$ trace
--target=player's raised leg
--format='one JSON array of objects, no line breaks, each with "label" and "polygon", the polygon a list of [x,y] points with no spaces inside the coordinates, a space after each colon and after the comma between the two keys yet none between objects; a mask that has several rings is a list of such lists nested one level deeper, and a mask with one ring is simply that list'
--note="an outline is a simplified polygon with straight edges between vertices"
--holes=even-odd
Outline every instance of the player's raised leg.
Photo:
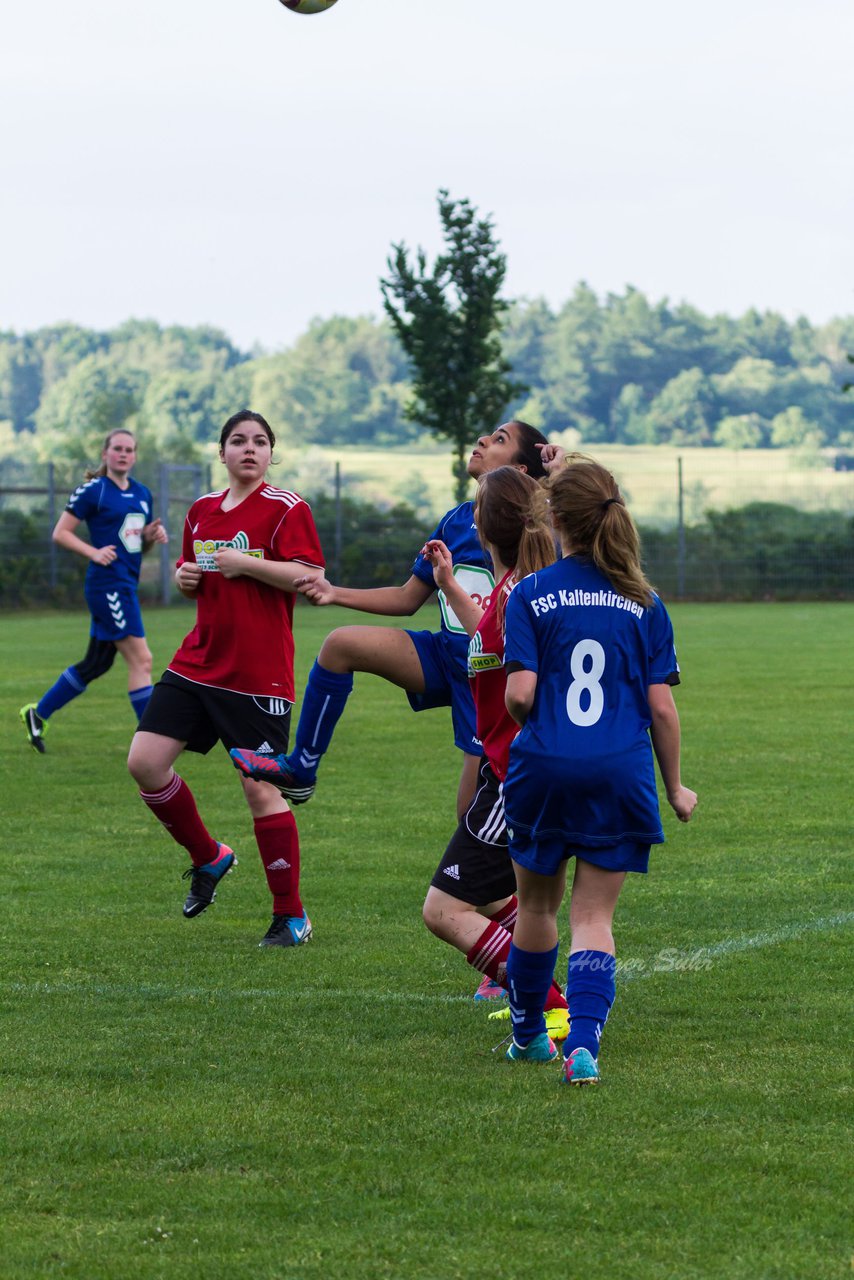
[{"label": "player's raised leg", "polygon": [[293,749],[287,755],[267,756],[240,748],[230,752],[234,765],[244,776],[273,783],[292,804],[308,801],[314,791],[319,763],[329,747],[353,686],[353,675],[356,671],[377,675],[410,692],[418,693],[424,690],[424,677],[416,647],[407,632],[390,627],[348,626],[332,632],[326,639],[311,671],[304,696]]}]

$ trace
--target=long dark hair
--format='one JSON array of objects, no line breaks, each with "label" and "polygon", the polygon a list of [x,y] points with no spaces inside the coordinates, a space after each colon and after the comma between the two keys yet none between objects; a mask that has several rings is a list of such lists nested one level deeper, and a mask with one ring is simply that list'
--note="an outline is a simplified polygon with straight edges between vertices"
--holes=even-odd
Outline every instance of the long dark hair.
[{"label": "long dark hair", "polygon": [[546,438],[538,429],[523,421],[515,418],[510,420],[508,424],[516,428],[519,441],[519,446],[515,460],[516,465],[524,465],[528,474],[535,479],[543,478],[546,474],[537,444],[544,445],[548,443]]},{"label": "long dark hair", "polygon": [[555,527],[574,555],[590,559],[622,595],[646,607],[654,605],[653,589],[643,573],[640,558],[640,541],[637,529],[625,504],[614,476],[603,465],[581,454],[570,454],[565,467],[550,476],[546,486]]},{"label": "long dark hair", "polygon": [[249,421],[261,426],[269,440],[272,452],[276,442],[274,432],[266,420],[260,413],[246,409],[233,414],[225,423],[221,432],[219,444],[220,450],[222,450],[230,434],[241,422]]},{"label": "long dark hair", "polygon": [[[542,487],[534,478],[511,465],[505,465],[483,475],[479,482],[475,503],[475,520],[481,541],[493,546],[503,564],[513,568],[515,581],[554,562],[555,546],[548,515],[548,507]],[[502,631],[505,599],[501,597],[497,605],[499,621]]]}]

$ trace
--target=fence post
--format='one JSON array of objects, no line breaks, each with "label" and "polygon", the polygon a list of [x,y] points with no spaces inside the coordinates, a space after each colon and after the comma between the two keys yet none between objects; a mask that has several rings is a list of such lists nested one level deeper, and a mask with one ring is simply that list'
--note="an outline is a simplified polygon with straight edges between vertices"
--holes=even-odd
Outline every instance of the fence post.
[{"label": "fence post", "polygon": [[[158,501],[158,511],[168,533],[169,529],[169,468],[168,464],[161,463],[159,470],[160,490]],[[160,544],[160,589],[161,601],[163,605],[168,605],[170,601],[170,559],[169,544]]]},{"label": "fence post", "polygon": [[341,482],[340,461],[335,462],[335,517],[333,581],[340,583],[341,573],[342,527],[341,492]]},{"label": "fence post", "polygon": [[51,534],[49,540],[49,583],[52,590],[57,588],[57,546],[52,537],[52,532],[57,520],[56,511],[56,496],[54,462],[49,462],[48,467],[48,505]]},{"label": "fence post", "polygon": [[680,599],[684,598],[685,592],[686,565],[686,540],[685,533],[684,510],[683,460],[680,455],[677,459],[678,477],[678,533],[677,556],[677,597]]}]

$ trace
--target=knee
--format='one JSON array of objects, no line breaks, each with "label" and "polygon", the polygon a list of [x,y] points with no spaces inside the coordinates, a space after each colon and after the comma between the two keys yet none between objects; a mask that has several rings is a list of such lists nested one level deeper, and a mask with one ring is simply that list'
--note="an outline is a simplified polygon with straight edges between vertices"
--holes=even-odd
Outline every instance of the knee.
[{"label": "knee", "polygon": [[110,670],[115,659],[116,650],[114,642],[98,640],[92,637],[84,659],[74,665],[80,680],[87,686]]},{"label": "knee", "polygon": [[355,628],[351,627],[343,627],[332,632],[325,638],[318,655],[318,661],[321,666],[332,671],[341,671],[354,669],[351,665],[358,662],[360,652],[358,642],[354,634]]},{"label": "knee", "polygon": [[434,935],[439,936],[439,923],[441,918],[430,898],[429,894],[422,907],[422,919],[427,929]]},{"label": "knee", "polygon": [[435,936],[445,941],[451,941],[453,936],[453,913],[430,891],[426,897],[422,910],[422,919],[427,929]]},{"label": "knee", "polygon": [[276,787],[268,783],[241,778],[244,796],[253,819],[263,818],[279,812],[283,813],[288,812],[288,805]]},{"label": "knee", "polygon": [[172,772],[171,766],[166,770],[145,751],[139,744],[136,735],[131,744],[127,763],[128,771],[141,791],[158,791],[167,785]]}]

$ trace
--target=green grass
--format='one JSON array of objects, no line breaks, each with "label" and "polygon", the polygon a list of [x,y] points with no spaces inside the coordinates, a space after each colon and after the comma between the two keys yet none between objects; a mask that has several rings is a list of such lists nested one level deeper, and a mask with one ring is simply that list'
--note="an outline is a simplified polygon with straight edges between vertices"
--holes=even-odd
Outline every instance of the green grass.
[{"label": "green grass", "polygon": [[[851,952],[850,716],[852,605],[681,606],[673,609],[685,682],[677,693],[684,731],[684,780],[700,792],[700,809],[687,828],[665,817],[668,844],[654,853],[651,876],[630,878],[617,911],[618,949],[626,968],[602,1047],[603,1086],[586,1092],[558,1088],[555,1070],[508,1066],[490,1049],[501,1036],[470,998],[477,978],[420,924],[420,904],[451,827],[458,763],[444,711],[412,717],[400,691],[360,676],[313,801],[300,810],[304,895],[317,935],[309,947],[270,954],[257,947],[270,905],[237,781],[220,752],[181,763],[212,831],[236,847],[241,861],[211,910],[194,923],[181,919],[183,858],[141,804],[123,767],[132,720],[118,669],[54,719],[43,758],[26,747],[16,711],[84,651],[83,615],[10,616],[0,623],[4,858],[0,994],[3,1133],[2,1280],[64,1276],[90,1280],[283,1280],[548,1276],[643,1280],[818,1280],[850,1274],[851,1245],[847,1213]],[[300,608],[296,618],[301,678],[327,630],[356,615]],[[191,622],[187,609],[147,613],[155,659],[162,666]]]}]

